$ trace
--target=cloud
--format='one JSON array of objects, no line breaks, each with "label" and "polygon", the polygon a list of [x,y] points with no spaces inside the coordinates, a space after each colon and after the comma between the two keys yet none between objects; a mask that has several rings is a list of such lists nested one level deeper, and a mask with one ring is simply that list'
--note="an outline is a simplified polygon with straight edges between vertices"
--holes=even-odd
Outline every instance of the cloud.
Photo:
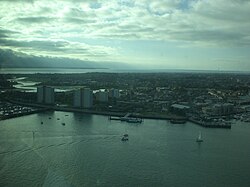
[{"label": "cloud", "polygon": [[149,8],[151,12],[157,15],[163,15],[167,13],[171,13],[177,9],[180,3],[180,0],[164,0],[160,1],[153,1],[149,2]]},{"label": "cloud", "polygon": [[116,52],[116,50],[110,47],[107,47],[95,45],[90,45],[82,43],[74,42],[69,42],[65,40],[60,40],[56,41],[50,40],[29,40],[31,41],[23,40],[1,39],[0,40],[0,45],[2,48],[11,49],[14,51],[18,52],[22,52],[26,54],[37,56],[48,56],[59,57],[83,59],[90,59],[94,60],[98,58],[102,58],[110,55],[114,55]]},{"label": "cloud", "polygon": [[[35,1],[31,4],[24,5],[23,8],[18,8],[15,15],[8,9],[9,5],[5,4],[6,11],[10,11],[9,16],[9,21],[5,22],[7,26],[12,26],[13,17],[16,25],[14,28],[19,27],[25,30],[24,24],[40,24],[35,28],[31,28],[34,32],[38,30],[47,30],[56,34],[60,37],[64,37],[61,34],[69,31],[76,30],[81,33],[83,37],[97,37],[124,39],[124,35],[129,39],[134,39],[135,37],[139,39],[150,40],[153,38],[161,40],[180,40],[192,42],[214,42],[218,41],[218,45],[224,42],[232,43],[240,39],[244,40],[249,38],[250,23],[249,19],[250,15],[250,2],[241,0],[214,0],[206,1],[200,0],[194,1],[190,1],[188,9],[181,9],[181,0],[175,0],[149,1],[145,0],[139,1],[126,0],[112,1],[85,1],[83,4],[81,1],[65,0],[57,4],[51,1],[47,3],[43,2]],[[229,40],[229,38],[223,37],[223,33],[226,36],[239,36]],[[7,19],[8,13],[6,12],[7,15],[1,15]],[[87,28],[81,28],[82,25],[86,25]],[[236,42],[237,45],[246,42]],[[42,11],[45,15],[40,15]],[[208,36],[203,35],[208,32]],[[214,34],[212,38],[210,34]]]},{"label": "cloud", "polygon": [[216,46],[221,47],[230,46],[241,47],[250,45],[250,1],[244,0],[167,0],[112,0],[106,1],[102,0],[88,1],[73,0],[51,1],[46,0],[42,1],[26,1],[22,0],[6,1],[0,0],[1,9],[0,14],[0,30],[1,46],[8,47],[16,50],[39,55],[53,55],[64,56],[68,55],[77,58],[84,58],[88,57],[109,59],[120,55],[119,50],[102,44],[86,44],[89,39],[96,40],[101,39],[108,40],[132,40],[171,41],[184,42],[185,44],[197,46]]},{"label": "cloud", "polygon": [[[24,3],[32,3],[35,1],[33,0],[11,0],[11,4],[12,3],[21,3],[19,2]],[[0,2],[10,2],[9,0],[0,0]]]},{"label": "cloud", "polygon": [[51,18],[43,16],[35,16],[33,17],[20,17],[15,20],[18,22],[20,22],[30,24],[36,23],[38,24],[45,23],[46,21],[46,23],[56,20],[53,18]]},{"label": "cloud", "polygon": [[15,31],[14,31],[7,29],[2,29],[0,26],[0,40],[6,39],[14,35],[19,35],[20,33],[21,32]]}]

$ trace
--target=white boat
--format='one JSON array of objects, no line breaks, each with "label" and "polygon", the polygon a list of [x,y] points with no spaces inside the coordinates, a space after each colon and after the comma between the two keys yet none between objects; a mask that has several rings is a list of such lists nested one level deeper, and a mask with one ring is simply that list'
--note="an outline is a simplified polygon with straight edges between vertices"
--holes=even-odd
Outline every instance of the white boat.
[{"label": "white boat", "polygon": [[131,123],[142,123],[142,119],[140,118],[127,118],[126,122]]},{"label": "white boat", "polygon": [[202,135],[200,131],[199,134],[196,140],[196,142],[203,142]]}]

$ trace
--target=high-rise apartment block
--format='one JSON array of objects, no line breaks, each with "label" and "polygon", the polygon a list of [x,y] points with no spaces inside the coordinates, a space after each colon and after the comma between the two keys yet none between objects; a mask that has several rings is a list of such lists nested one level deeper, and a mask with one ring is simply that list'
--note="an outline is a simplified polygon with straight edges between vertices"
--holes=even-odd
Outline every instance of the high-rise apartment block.
[{"label": "high-rise apartment block", "polygon": [[54,88],[45,86],[41,86],[37,87],[37,102],[43,104],[54,104],[54,99],[55,97],[54,94],[55,96],[54,92]]},{"label": "high-rise apartment block", "polygon": [[75,90],[74,93],[74,98],[73,105],[74,107],[85,108],[91,108],[93,105],[93,91],[88,88],[82,88],[78,90]]}]

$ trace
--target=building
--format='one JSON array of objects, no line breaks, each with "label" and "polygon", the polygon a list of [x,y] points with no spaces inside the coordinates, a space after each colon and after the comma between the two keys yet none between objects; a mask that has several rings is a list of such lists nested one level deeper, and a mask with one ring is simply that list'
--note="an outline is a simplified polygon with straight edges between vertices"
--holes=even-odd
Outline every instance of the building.
[{"label": "building", "polygon": [[96,93],[96,97],[97,101],[102,102],[108,102],[108,97],[109,95],[107,91],[100,91]]},{"label": "building", "polygon": [[82,89],[78,89],[80,90],[76,90],[74,91],[73,106],[76,107],[82,107],[82,98],[81,100],[82,94],[81,95]]},{"label": "building", "polygon": [[78,90],[75,90],[74,93],[74,98],[73,105],[74,107],[85,108],[91,108],[93,105],[93,91],[88,88],[82,88]]},{"label": "building", "polygon": [[172,112],[179,115],[186,115],[186,113],[190,111],[190,107],[185,105],[177,104],[173,104],[172,106],[171,104],[170,111]]},{"label": "building", "polygon": [[43,104],[54,104],[54,99],[55,97],[54,94],[55,96],[54,92],[54,88],[45,86],[41,86],[37,87],[37,102]]},{"label": "building", "polygon": [[120,97],[120,93],[118,89],[115,89],[113,88],[109,90],[108,96],[113,99],[118,99]]},{"label": "building", "polygon": [[44,91],[44,87],[42,86],[38,87],[37,88],[37,102],[40,103],[44,103],[44,98],[45,96]]},{"label": "building", "polygon": [[233,113],[234,111],[234,105],[230,103],[225,103],[223,104],[215,104],[213,108],[214,108],[214,114],[217,115],[228,115]]}]

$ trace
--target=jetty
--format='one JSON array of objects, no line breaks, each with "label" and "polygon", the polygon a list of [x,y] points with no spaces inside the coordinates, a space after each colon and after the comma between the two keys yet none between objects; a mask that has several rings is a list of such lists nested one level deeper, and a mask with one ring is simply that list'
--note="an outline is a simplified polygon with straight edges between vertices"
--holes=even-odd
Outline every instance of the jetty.
[{"label": "jetty", "polygon": [[142,118],[134,117],[133,118],[131,113],[127,113],[125,116],[121,117],[113,116],[109,116],[109,120],[117,120],[124,121],[130,123],[141,123],[143,122]]},{"label": "jetty", "polygon": [[189,121],[196,124],[206,128],[222,128],[231,129],[231,123],[221,122],[206,122],[201,120],[190,118],[187,120]]}]

